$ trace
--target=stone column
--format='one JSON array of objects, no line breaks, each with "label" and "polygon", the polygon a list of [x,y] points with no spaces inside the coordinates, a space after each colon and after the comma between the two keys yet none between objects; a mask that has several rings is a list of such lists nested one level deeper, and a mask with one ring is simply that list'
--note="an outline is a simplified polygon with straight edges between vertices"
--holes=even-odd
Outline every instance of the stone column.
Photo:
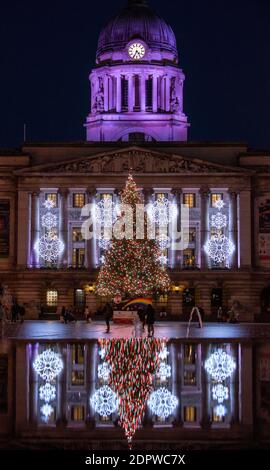
[{"label": "stone column", "polygon": [[156,75],[153,75],[152,82],[152,110],[155,114],[157,112],[158,108],[158,102],[157,85],[157,81],[158,79]]},{"label": "stone column", "polygon": [[201,262],[200,267],[202,270],[208,268],[208,258],[206,252],[205,254],[204,246],[208,239],[209,235],[209,217],[208,213],[209,205],[209,197],[210,193],[208,188],[204,187],[203,186],[200,190],[201,200],[201,212],[200,217],[201,227],[200,231],[201,239]]},{"label": "stone column", "polygon": [[108,78],[108,92],[109,96],[108,103],[109,111],[110,111],[114,108],[113,95],[113,78],[114,77],[110,76]]},{"label": "stone column", "polygon": [[[176,231],[179,233],[181,232],[181,214],[182,194],[182,189],[174,189],[173,188],[172,193],[174,196],[174,203],[176,204],[177,208],[177,218],[174,226]],[[173,254],[174,262],[174,263],[173,267],[178,269],[182,267],[183,261],[183,250],[178,250],[175,249]],[[177,240],[174,241],[178,243],[181,241],[177,239]],[[177,236],[178,238],[178,233]]]},{"label": "stone column", "polygon": [[134,106],[134,77],[133,75],[129,75],[128,78],[128,110],[129,112],[133,112]]},{"label": "stone column", "polygon": [[38,401],[38,374],[34,371],[33,364],[38,354],[38,343],[33,343],[26,346],[27,350],[27,356],[29,372],[29,394],[28,392],[29,400],[29,422],[31,426],[37,425],[38,419],[38,407],[37,409]]},{"label": "stone column", "polygon": [[117,75],[116,80],[116,112],[120,113],[122,111],[122,107],[121,84],[121,75]]},{"label": "stone column", "polygon": [[31,266],[34,267],[38,267],[39,265],[39,257],[34,248],[35,244],[39,237],[39,191],[36,191],[31,194]]},{"label": "stone column", "polygon": [[140,110],[141,112],[145,112],[146,110],[146,87],[145,76],[143,73],[140,77],[140,85],[141,83],[140,90]]},{"label": "stone column", "polygon": [[181,345],[178,341],[173,341],[170,346],[167,347],[170,349],[171,364],[172,380],[172,392],[178,399],[180,401],[174,414],[174,426],[182,426],[181,407],[181,369],[180,364],[183,363],[183,359],[181,351]]},{"label": "stone column", "polygon": [[170,107],[171,107],[170,103],[171,87],[171,80],[169,76],[166,76],[166,84],[165,101],[165,110],[166,112],[170,112]]},{"label": "stone column", "polygon": [[[86,251],[86,257],[87,267],[91,270],[95,269],[96,267],[96,259],[97,241],[95,237],[93,237],[90,239],[85,241]],[[96,189],[90,186],[87,190],[87,199],[88,199],[87,203],[90,204],[94,204],[95,202],[96,193]],[[89,229],[94,230],[94,226]]]},{"label": "stone column", "polygon": [[62,254],[59,258],[58,266],[65,268],[68,266],[68,200],[69,190],[65,188],[60,190],[59,191],[60,200],[59,217],[59,237],[61,241],[62,241],[64,245],[64,249]]},{"label": "stone column", "polygon": [[235,251],[232,255],[230,264],[231,268],[236,269],[238,268],[238,206],[238,195],[236,191],[231,190],[230,192],[229,190],[230,200],[230,227],[229,236],[235,247]]},{"label": "stone column", "polygon": [[252,225],[251,218],[251,197],[250,190],[240,191],[239,202],[239,222],[240,232],[239,236],[240,262],[240,267],[249,269],[251,265],[251,254],[252,250],[251,239],[251,229]]},{"label": "stone column", "polygon": [[[88,387],[87,394],[88,398],[92,396],[95,390],[96,386],[96,376],[97,366],[98,350],[98,346],[95,341],[91,341],[87,347],[87,353],[85,365],[86,369],[86,382]],[[87,426],[90,427],[95,427],[95,412],[90,404],[90,400],[87,398],[86,418]]]}]

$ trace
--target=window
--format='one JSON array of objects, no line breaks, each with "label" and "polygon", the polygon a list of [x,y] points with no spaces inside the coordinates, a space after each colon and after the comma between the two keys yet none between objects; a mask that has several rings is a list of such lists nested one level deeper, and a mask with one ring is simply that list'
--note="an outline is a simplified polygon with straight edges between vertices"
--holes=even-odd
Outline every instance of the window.
[{"label": "window", "polygon": [[84,207],[85,203],[85,194],[81,193],[74,193],[73,196],[73,207],[76,208],[80,208]]},{"label": "window", "polygon": [[188,268],[190,267],[194,267],[195,265],[195,250],[190,248],[188,248],[184,250],[183,255],[183,263],[184,267]]},{"label": "window", "polygon": [[183,292],[183,305],[185,306],[189,306],[191,307],[195,306],[195,288],[186,288]]},{"label": "window", "polygon": [[57,307],[58,301],[58,292],[55,290],[47,290],[46,295],[46,305],[49,307]]},{"label": "window", "polygon": [[85,417],[85,409],[83,405],[73,405],[71,408],[71,420],[74,421],[84,421]]},{"label": "window", "polygon": [[189,208],[195,208],[196,206],[196,194],[192,193],[184,193],[183,196],[183,203],[187,205],[188,205]]},{"label": "window", "polygon": [[123,111],[127,111],[128,107],[128,80],[125,79],[125,77],[122,77],[121,83],[122,93],[122,109]]},{"label": "window", "polygon": [[134,111],[139,111],[140,109],[140,87],[139,76],[137,75],[135,75],[134,80],[135,92],[135,96]]},{"label": "window", "polygon": [[83,241],[83,235],[82,237],[81,227],[73,227],[72,232],[72,241],[75,242],[79,242]]},{"label": "window", "polygon": [[75,365],[79,365],[84,364],[84,345],[80,344],[73,344],[72,347],[72,354],[71,352],[72,358],[72,364]]},{"label": "window", "polygon": [[196,242],[196,229],[195,227],[191,227],[190,229],[189,227],[189,243],[193,243]]},{"label": "window", "polygon": [[84,371],[82,370],[72,370],[71,379],[71,384],[74,386],[83,386],[84,384]]},{"label": "window", "polygon": [[220,200],[223,200],[223,194],[221,193],[212,193],[211,196],[211,207],[215,207],[215,203]]},{"label": "window", "polygon": [[85,260],[85,249],[83,248],[74,248],[72,252],[72,266],[75,268],[80,268],[84,266]]},{"label": "window", "polygon": [[58,205],[58,200],[57,193],[46,193],[45,196],[45,200],[49,200],[53,202],[54,203],[54,207],[57,207]]},{"label": "window", "polygon": [[193,370],[189,370],[187,369],[185,370],[184,371],[184,386],[195,386],[196,384],[196,371],[192,369]]},{"label": "window", "polygon": [[196,352],[195,345],[189,344],[185,344],[184,347],[184,364],[187,365],[195,365],[196,363]]},{"label": "window", "polygon": [[152,96],[153,82],[152,77],[149,77],[146,81],[146,107],[148,110],[152,110]]},{"label": "window", "polygon": [[196,422],[196,418],[197,412],[196,407],[192,406],[187,406],[185,407],[184,408],[184,421],[187,422],[191,423],[192,422]]},{"label": "window", "polygon": [[75,289],[74,296],[74,303],[76,307],[80,309],[84,309],[85,303],[85,293],[83,289]]}]

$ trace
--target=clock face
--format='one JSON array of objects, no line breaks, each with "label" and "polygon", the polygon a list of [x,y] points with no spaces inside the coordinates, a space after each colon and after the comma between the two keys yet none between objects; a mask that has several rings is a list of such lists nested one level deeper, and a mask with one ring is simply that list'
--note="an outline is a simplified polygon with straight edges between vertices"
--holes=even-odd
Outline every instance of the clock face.
[{"label": "clock face", "polygon": [[142,44],[138,42],[137,42],[130,45],[128,51],[130,57],[135,60],[139,60],[143,58],[145,54],[145,46]]}]

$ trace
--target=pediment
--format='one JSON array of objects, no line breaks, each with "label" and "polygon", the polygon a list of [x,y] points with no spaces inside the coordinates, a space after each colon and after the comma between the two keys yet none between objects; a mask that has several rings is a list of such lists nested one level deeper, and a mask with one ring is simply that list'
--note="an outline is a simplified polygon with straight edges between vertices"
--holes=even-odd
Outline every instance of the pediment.
[{"label": "pediment", "polygon": [[179,155],[153,151],[139,147],[129,147],[124,149],[101,153],[95,155],[80,157],[59,163],[44,164],[22,169],[15,172],[18,175],[57,175],[61,174],[62,176],[79,175],[122,174],[131,170],[137,174],[201,174],[205,175],[210,174],[227,174],[244,173],[243,168],[234,167],[230,167],[198,159]]}]

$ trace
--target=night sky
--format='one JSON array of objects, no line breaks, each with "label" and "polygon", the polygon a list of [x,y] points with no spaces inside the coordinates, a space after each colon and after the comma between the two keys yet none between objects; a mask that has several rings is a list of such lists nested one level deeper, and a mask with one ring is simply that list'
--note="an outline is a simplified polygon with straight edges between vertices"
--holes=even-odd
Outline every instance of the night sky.
[{"label": "night sky", "polygon": [[[56,141],[85,140],[83,124],[89,109],[89,88],[88,75],[94,64],[98,34],[106,20],[126,4],[128,0],[79,0],[75,1],[63,0],[46,1],[6,0],[0,4],[0,147],[16,147],[23,142],[23,124],[27,122],[27,140]],[[189,118],[191,125],[189,140],[247,141],[250,147],[270,148],[270,0],[148,0],[152,7],[171,24],[177,38],[181,66],[186,75],[184,95],[184,109]]]}]

